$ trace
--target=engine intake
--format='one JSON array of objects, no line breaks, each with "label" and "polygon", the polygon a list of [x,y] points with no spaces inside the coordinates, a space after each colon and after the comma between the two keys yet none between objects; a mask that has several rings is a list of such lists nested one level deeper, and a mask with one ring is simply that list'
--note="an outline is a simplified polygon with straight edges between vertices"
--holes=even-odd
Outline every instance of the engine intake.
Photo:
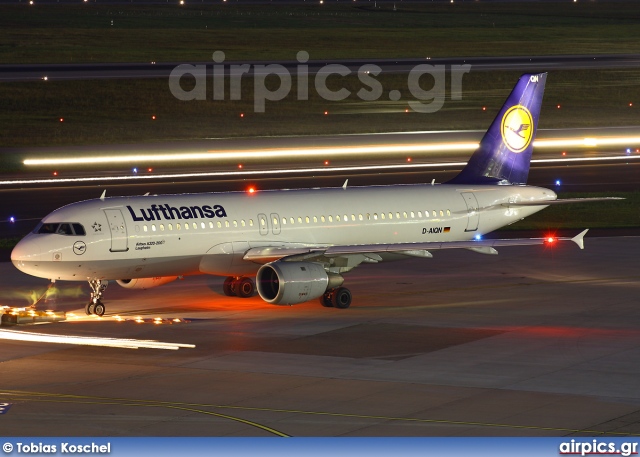
[{"label": "engine intake", "polygon": [[278,261],[263,265],[259,270],[256,277],[258,293],[263,300],[271,304],[291,305],[301,303],[322,296],[329,286],[329,276],[320,264],[308,262],[282,262]]},{"label": "engine intake", "polygon": [[169,277],[162,277],[144,278],[128,279],[116,280],[117,284],[127,289],[138,289],[143,290],[155,287],[166,284],[173,281],[177,279],[177,276],[173,276]]}]

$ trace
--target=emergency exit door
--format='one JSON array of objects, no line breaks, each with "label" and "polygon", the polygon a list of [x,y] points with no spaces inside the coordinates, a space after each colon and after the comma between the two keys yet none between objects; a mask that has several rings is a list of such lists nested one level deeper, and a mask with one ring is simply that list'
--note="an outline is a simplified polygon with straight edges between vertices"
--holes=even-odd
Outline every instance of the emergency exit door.
[{"label": "emergency exit door", "polygon": [[478,202],[474,194],[465,192],[461,194],[465,201],[467,208],[468,221],[466,231],[476,231],[478,227],[479,221],[479,207]]}]

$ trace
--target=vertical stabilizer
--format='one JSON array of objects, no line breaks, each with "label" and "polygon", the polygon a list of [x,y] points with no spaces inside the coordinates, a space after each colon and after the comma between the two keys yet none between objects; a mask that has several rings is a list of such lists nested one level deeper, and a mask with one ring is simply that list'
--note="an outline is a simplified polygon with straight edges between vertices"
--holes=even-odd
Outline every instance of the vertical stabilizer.
[{"label": "vertical stabilizer", "polygon": [[534,140],[537,128],[547,73],[522,75],[488,130],[482,139],[479,147],[473,154],[464,169],[453,179],[448,183],[457,184],[485,184],[495,183],[526,184],[529,170]]}]

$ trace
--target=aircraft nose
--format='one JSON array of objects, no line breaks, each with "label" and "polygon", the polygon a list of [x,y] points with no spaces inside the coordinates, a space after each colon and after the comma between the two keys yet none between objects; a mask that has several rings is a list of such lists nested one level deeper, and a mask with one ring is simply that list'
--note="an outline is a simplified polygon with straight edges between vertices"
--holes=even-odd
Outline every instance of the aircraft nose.
[{"label": "aircraft nose", "polygon": [[34,261],[40,256],[41,250],[39,245],[36,240],[32,239],[29,235],[18,242],[18,243],[11,252],[11,260],[14,265],[23,272],[27,262]]}]

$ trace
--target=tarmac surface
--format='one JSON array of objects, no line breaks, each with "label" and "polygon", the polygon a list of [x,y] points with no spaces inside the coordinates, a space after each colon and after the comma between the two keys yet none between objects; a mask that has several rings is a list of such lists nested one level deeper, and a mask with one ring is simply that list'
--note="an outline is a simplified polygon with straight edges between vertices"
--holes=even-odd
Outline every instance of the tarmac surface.
[{"label": "tarmac surface", "polygon": [[[85,316],[82,307],[89,295],[86,284],[59,282],[56,296],[39,306],[76,314],[64,323],[0,328],[1,337],[10,329],[27,333],[121,338],[190,344],[196,347],[176,350],[131,349],[3,340],[0,347],[0,402],[12,404],[0,418],[3,436],[499,436],[640,435],[640,267],[637,260],[640,249],[640,237],[591,238],[587,235],[584,252],[574,246],[502,248],[496,257],[465,251],[437,252],[433,259],[414,259],[393,263],[361,266],[345,277],[355,299],[350,310],[322,308],[316,300],[292,307],[271,306],[256,297],[244,300],[222,296],[222,278],[195,276],[146,291],[125,290],[112,283],[104,296],[108,314],[102,319]],[[9,263],[0,263],[0,305],[25,306],[46,289],[46,281],[21,274]],[[157,317],[164,318],[162,326],[150,322]],[[175,317],[185,321],[168,324]]]}]

